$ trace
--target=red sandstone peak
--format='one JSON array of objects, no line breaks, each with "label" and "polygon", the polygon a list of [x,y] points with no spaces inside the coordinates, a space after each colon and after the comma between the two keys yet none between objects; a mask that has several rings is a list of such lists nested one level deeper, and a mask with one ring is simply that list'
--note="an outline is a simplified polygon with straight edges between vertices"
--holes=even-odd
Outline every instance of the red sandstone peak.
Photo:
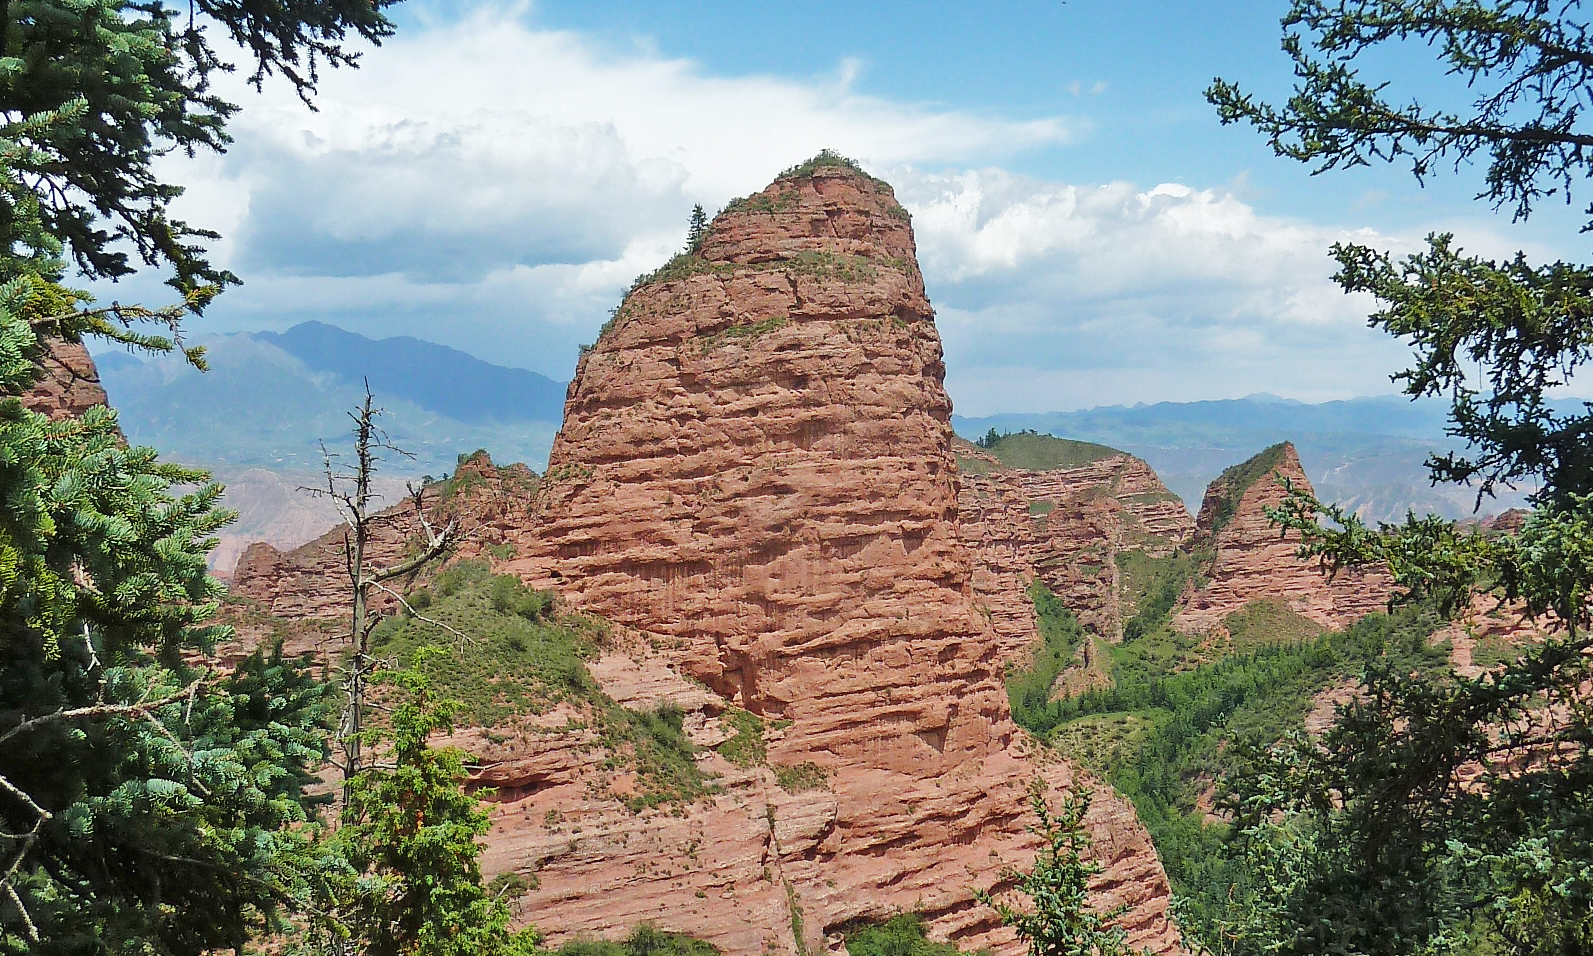
[{"label": "red sandstone peak", "polygon": [[846,164],[820,165],[803,172],[785,174],[760,193],[732,202],[712,223],[701,245],[700,258],[717,263],[753,264],[797,257],[804,252],[863,257],[879,262],[897,260],[897,267],[916,266],[916,251],[908,213],[898,203],[890,186]]},{"label": "red sandstone peak", "polygon": [[[581,770],[546,786],[496,781],[522,797],[487,857],[492,869],[535,867],[541,887],[521,900],[528,918],[553,937],[622,931],[643,918],[706,937],[732,953],[815,951],[836,927],[909,909],[923,913],[933,936],[1015,953],[1019,945],[970,894],[1034,852],[1023,821],[1023,788],[1038,772],[1059,784],[1076,779],[1066,764],[1037,762],[1010,718],[1003,684],[1001,643],[974,592],[974,558],[960,537],[957,476],[939,336],[916,262],[910,221],[887,186],[847,164],[820,157],[718,215],[698,248],[637,281],[606,331],[579,361],[548,469],[508,568],[583,608],[642,632],[658,655],[647,664],[616,662],[593,670],[613,694],[695,680],[713,702],[699,716],[712,740],[721,710],[732,705],[780,724],[767,743],[770,768],[813,764],[827,775],[823,789],[788,794],[770,769],[724,770],[725,796],[680,818],[635,821],[587,798]],[[1166,916],[1166,879],[1129,805],[1105,793],[1092,822],[1112,857],[1099,891],[1131,906],[1132,939],[1165,951],[1177,940]],[[592,853],[518,823],[573,804],[610,850]],[[651,872],[632,856],[697,845],[689,882],[669,869]]]},{"label": "red sandstone peak", "polygon": [[[933,937],[1011,955],[1022,946],[971,893],[1000,882],[1005,865],[1028,865],[1038,844],[1026,830],[1025,788],[1037,775],[1062,788],[1088,782],[1098,793],[1088,821],[1107,868],[1093,887],[1104,905],[1124,904],[1131,943],[1167,953],[1177,947],[1165,875],[1130,804],[1027,741],[1011,721],[1002,679],[1007,647],[992,623],[994,606],[1034,619],[1018,574],[976,587],[975,554],[964,542],[940,341],[915,259],[910,221],[887,186],[837,158],[821,156],[718,215],[699,246],[636,282],[610,325],[577,365],[547,474],[519,489],[502,472],[477,495],[503,567],[619,624],[628,636],[588,667],[603,691],[625,707],[678,706],[719,792],[683,807],[634,813],[616,798],[591,725],[556,711],[527,733],[460,736],[499,795],[483,868],[536,877],[519,910],[557,943],[582,934],[622,935],[642,921],[704,937],[734,956],[838,949],[840,927],[913,909],[923,915]],[[236,588],[301,617],[336,612],[322,585],[341,568],[336,534],[285,556],[259,548],[240,566]],[[767,764],[734,765],[710,748],[732,736],[731,714],[744,710],[765,719]],[[798,770],[821,784],[792,786],[784,776]],[[404,531],[396,525],[381,547],[403,547]],[[1113,471],[1114,489],[1139,485]]]},{"label": "red sandstone peak", "polygon": [[1184,598],[1184,604],[1173,624],[1185,632],[1204,632],[1217,628],[1228,615],[1259,599],[1278,602],[1326,627],[1342,628],[1368,613],[1384,609],[1393,581],[1382,570],[1342,571],[1331,579],[1297,555],[1302,540],[1296,531],[1282,532],[1265,513],[1281,504],[1288,495],[1287,486],[1306,493],[1314,493],[1292,442],[1282,442],[1223,472],[1209,485],[1196,520],[1195,547],[1210,546],[1213,554],[1207,583]]},{"label": "red sandstone peak", "polygon": [[39,379],[22,398],[23,404],[31,410],[56,420],[79,416],[90,407],[107,404],[107,398],[91,355],[83,344],[59,339],[46,339],[41,342],[45,349],[39,361],[41,372]]}]

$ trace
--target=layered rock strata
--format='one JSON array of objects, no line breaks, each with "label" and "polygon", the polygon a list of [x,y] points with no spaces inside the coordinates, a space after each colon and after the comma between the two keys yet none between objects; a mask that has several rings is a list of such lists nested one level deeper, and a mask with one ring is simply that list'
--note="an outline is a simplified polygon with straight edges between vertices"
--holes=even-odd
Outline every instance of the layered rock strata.
[{"label": "layered rock strata", "polygon": [[[346,568],[346,527],[341,525],[299,547],[285,552],[265,542],[252,543],[243,551],[231,573],[229,590],[235,595],[253,600],[263,612],[290,619],[346,620],[350,612],[349,583]],[[537,476],[521,463],[499,467],[484,452],[462,462],[449,482],[424,488],[420,499],[434,528],[456,525],[457,553],[466,558],[501,553],[510,531],[524,525],[527,503],[537,487]],[[378,568],[400,564],[425,537],[412,499],[401,499],[382,509],[371,523],[366,552],[368,565]],[[386,590],[371,594],[372,609],[381,613],[398,607],[396,597]],[[392,585],[412,584],[414,579]]]},{"label": "layered rock strata", "polygon": [[[717,217],[696,254],[682,256],[634,288],[597,344],[581,356],[531,525],[511,539],[518,555],[506,566],[531,582],[556,587],[569,603],[640,630],[657,650],[660,665],[709,690],[702,712],[734,705],[771,722],[766,767],[740,770],[707,762],[723,779],[721,794],[673,814],[618,811],[578,772],[552,779],[538,768],[493,778],[517,799],[501,807],[490,864],[538,874],[538,887],[521,900],[525,915],[556,941],[584,932],[615,933],[641,919],[704,936],[734,953],[815,951],[847,923],[918,908],[935,936],[1016,953],[1018,944],[972,898],[972,888],[995,884],[1005,863],[1027,863],[1035,844],[1025,832],[1024,787],[1037,773],[1067,785],[1073,771],[1024,754],[1005,705],[998,638],[973,597],[973,560],[959,537],[958,490],[940,345],[916,260],[909,219],[885,185],[846,167],[824,166],[786,178]],[[1106,794],[1091,821],[1111,859],[1099,890],[1128,904],[1133,941],[1165,951],[1175,940],[1165,914],[1167,887],[1148,840],[1125,804]],[[809,765],[824,776],[824,786],[788,794],[774,768]],[[548,828],[545,807],[581,813],[580,831]],[[516,766],[520,757],[503,752],[496,767]]]},{"label": "layered rock strata", "polygon": [[1284,480],[1300,491],[1313,491],[1292,443],[1284,442],[1225,472],[1209,486],[1196,519],[1194,547],[1210,549],[1211,563],[1204,582],[1187,590],[1173,624],[1185,633],[1205,633],[1217,629],[1228,615],[1257,600],[1274,600],[1327,628],[1343,628],[1368,613],[1383,610],[1392,591],[1392,578],[1383,570],[1345,570],[1328,579],[1316,565],[1297,556],[1301,541],[1298,531],[1283,532],[1270,521],[1265,510],[1280,505],[1287,496]]},{"label": "layered rock strata", "polygon": [[[1120,638],[1123,624],[1119,553],[1140,550],[1157,557],[1170,554],[1193,535],[1196,525],[1181,502],[1142,460],[1120,452],[1080,465],[1039,470],[1007,468],[996,457],[963,442],[958,453],[963,482],[959,504],[963,540],[975,553],[974,589],[991,612],[995,629],[1021,650],[1033,644],[1032,606],[1007,606],[1012,583],[1020,577],[1024,585],[1037,576],[1094,632],[1112,641]],[[1024,633],[1021,623],[1025,612],[1030,626]]]}]

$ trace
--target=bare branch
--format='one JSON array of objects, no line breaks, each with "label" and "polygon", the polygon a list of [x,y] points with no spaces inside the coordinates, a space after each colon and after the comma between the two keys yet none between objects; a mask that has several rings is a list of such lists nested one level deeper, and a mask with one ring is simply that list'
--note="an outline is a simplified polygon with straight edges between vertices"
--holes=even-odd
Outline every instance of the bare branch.
[{"label": "bare branch", "polygon": [[453,634],[466,644],[475,644],[475,640],[458,629],[444,623],[420,614],[405,598],[402,594],[377,582],[372,582],[376,588],[396,598],[410,616],[417,620]]},{"label": "bare branch", "polygon": [[158,708],[182,699],[193,693],[202,681],[197,681],[176,692],[158,700],[137,702],[130,704],[99,704],[87,707],[60,710],[24,720],[0,736],[0,745],[19,734],[56,721],[121,716],[128,716],[153,720],[152,712]]}]

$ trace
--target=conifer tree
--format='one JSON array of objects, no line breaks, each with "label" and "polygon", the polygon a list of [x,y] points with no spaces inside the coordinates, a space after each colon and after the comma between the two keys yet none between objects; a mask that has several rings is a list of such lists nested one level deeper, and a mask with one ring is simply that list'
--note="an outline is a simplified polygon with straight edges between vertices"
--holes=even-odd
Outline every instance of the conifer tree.
[{"label": "conifer tree", "polygon": [[[342,42],[350,33],[375,41],[391,30],[381,11],[391,0],[283,0],[275,3],[193,0],[184,12],[133,0],[8,0],[0,5],[0,419],[0,953],[196,953],[241,946],[281,908],[309,898],[314,870],[306,834],[290,827],[309,818],[308,769],[324,759],[328,693],[282,655],[261,653],[226,675],[189,665],[189,655],[210,650],[229,632],[212,623],[220,588],[205,572],[204,556],[229,514],[215,507],[221,490],[204,473],[159,462],[150,449],[125,447],[108,408],[54,423],[23,405],[47,336],[75,340],[90,333],[156,352],[181,348],[180,323],[236,278],[208,263],[202,246],[213,234],[168,215],[181,188],[158,177],[152,161],[165,152],[223,148],[233,105],[213,94],[208,77],[232,66],[218,55],[207,31],[220,31],[252,60],[254,83],[279,74],[308,99],[323,67],[354,62]],[[128,251],[165,271],[180,300],[169,308],[92,307],[88,296],[64,285],[70,264],[86,276],[115,278],[132,272]],[[192,363],[203,365],[200,349],[182,349]]]},{"label": "conifer tree", "polygon": [[695,204],[692,210],[688,225],[687,242],[687,252],[693,254],[697,253],[706,234],[708,221],[705,211],[700,204]]},{"label": "conifer tree", "polygon": [[371,748],[382,752],[383,763],[363,769],[351,779],[343,821],[332,846],[349,866],[320,929],[345,941],[340,951],[364,956],[530,956],[539,940],[534,930],[509,931],[509,908],[482,885],[477,838],[487,832],[491,821],[476,797],[464,791],[465,772],[460,751],[431,747],[431,734],[449,731],[459,703],[436,697],[420,668],[426,656],[447,653],[437,648],[423,648],[407,668],[379,673],[377,681],[393,686],[402,697],[392,712],[390,734],[372,728],[364,733]]},{"label": "conifer tree", "polygon": [[[1254,884],[1235,888],[1236,909],[1208,942],[1234,952],[1313,953],[1511,952],[1524,954],[1586,952],[1593,944],[1593,708],[1586,689],[1593,678],[1593,407],[1556,404],[1549,393],[1593,359],[1593,268],[1574,263],[1531,264],[1523,254],[1501,263],[1465,254],[1448,235],[1432,235],[1426,251],[1400,259],[1358,244],[1334,245],[1342,288],[1372,293],[1381,303],[1370,324],[1411,342],[1416,361],[1396,378],[1411,396],[1447,396],[1451,433],[1470,447],[1429,461],[1434,480],[1475,483],[1479,503],[1497,486],[1529,482],[1535,509],[1519,533],[1483,536],[1430,516],[1372,528],[1344,509],[1295,494],[1275,518],[1300,532],[1327,570],[1381,562],[1393,572],[1402,602],[1424,602],[1453,614],[1487,593],[1550,628],[1549,638],[1479,679],[1371,668],[1361,695],[1325,738],[1254,755],[1253,771],[1235,779],[1228,802]],[[1275,108],[1219,79],[1206,93],[1225,121],[1254,124],[1279,154],[1327,170],[1384,162],[1408,163],[1418,180],[1486,157],[1482,199],[1526,217],[1544,197],[1571,198],[1593,172],[1593,130],[1584,121],[1593,102],[1593,40],[1575,5],[1529,0],[1295,0],[1282,25],[1298,83],[1287,103]],[[1430,50],[1439,70],[1466,82],[1464,107],[1393,102],[1390,85],[1361,71],[1396,49],[1404,57]]]},{"label": "conifer tree", "polygon": [[1089,880],[1104,870],[1098,861],[1085,859],[1092,842],[1083,821],[1093,798],[1088,788],[1066,795],[1059,810],[1053,811],[1046,801],[1044,784],[1036,779],[1029,788],[1029,803],[1037,821],[1027,828],[1042,841],[1034,866],[1026,871],[1010,870],[1004,875],[1015,883],[1015,893],[1029,898],[1032,909],[1022,909],[997,898],[991,891],[977,891],[976,898],[996,911],[1003,925],[1012,927],[1027,947],[1028,956],[1142,956],[1126,944],[1126,932],[1112,924],[1128,910],[1126,905],[1099,911],[1090,902]]}]

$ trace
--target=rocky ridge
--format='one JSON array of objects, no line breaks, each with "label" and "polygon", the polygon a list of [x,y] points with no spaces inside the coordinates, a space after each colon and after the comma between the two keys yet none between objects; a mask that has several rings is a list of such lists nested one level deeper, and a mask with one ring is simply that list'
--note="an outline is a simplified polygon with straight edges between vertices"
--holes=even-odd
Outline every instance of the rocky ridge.
[{"label": "rocky ridge", "polygon": [[[1091,460],[1036,468],[1010,467],[997,455],[960,441],[957,453],[961,480],[959,510],[963,541],[976,554],[975,590],[992,613],[992,624],[1006,638],[1003,647],[1009,661],[1033,644],[1033,608],[1026,600],[1016,605],[1009,599],[1014,590],[1020,598],[1027,583],[1037,577],[1095,633],[1114,641],[1121,637],[1123,596],[1117,555],[1135,549],[1155,556],[1169,555],[1192,536],[1196,525],[1181,502],[1140,458],[1102,447]],[[1048,436],[1014,436],[1031,444],[1063,443]]]},{"label": "rocky ridge", "polygon": [[[252,601],[259,610],[287,619],[333,621],[348,617],[348,580],[344,567],[345,527],[341,524],[303,545],[285,552],[268,543],[256,542],[244,549],[230,575],[229,592]],[[510,529],[523,523],[527,500],[534,494],[539,478],[523,464],[496,466],[487,454],[481,452],[462,461],[451,480],[421,489],[421,503],[436,528],[455,521],[459,532],[457,553],[467,558],[502,550]],[[379,512],[367,544],[368,559],[374,568],[399,564],[423,536],[414,503],[403,495],[394,495],[398,500]],[[377,592],[371,596],[371,608],[379,614],[397,609],[398,601],[391,593]],[[393,587],[406,586],[418,579],[419,572],[409,580],[396,582]]]},{"label": "rocky ridge", "polygon": [[1292,443],[1283,442],[1224,472],[1209,486],[1197,517],[1192,547],[1210,549],[1212,561],[1203,581],[1192,584],[1185,592],[1172,624],[1185,633],[1208,633],[1220,628],[1225,617],[1258,600],[1274,600],[1316,623],[1336,630],[1369,613],[1383,610],[1392,589],[1392,578],[1383,570],[1345,570],[1328,580],[1316,566],[1297,557],[1301,540],[1297,531],[1282,532],[1270,522],[1265,509],[1280,505],[1287,495],[1283,480],[1308,493],[1313,490]]}]

